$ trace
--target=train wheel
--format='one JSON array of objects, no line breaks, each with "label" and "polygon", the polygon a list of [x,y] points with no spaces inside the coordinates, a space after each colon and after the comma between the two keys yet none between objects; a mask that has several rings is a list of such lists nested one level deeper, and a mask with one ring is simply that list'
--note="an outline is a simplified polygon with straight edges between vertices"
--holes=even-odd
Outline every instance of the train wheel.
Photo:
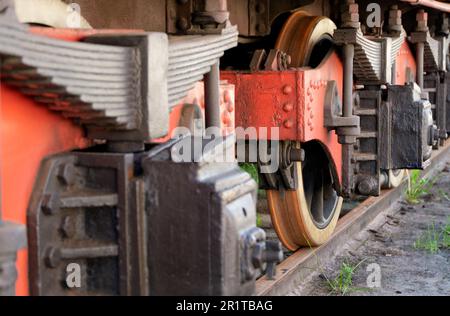
[{"label": "train wheel", "polygon": [[[296,177],[297,185],[297,190],[287,190],[280,185],[280,189],[267,191],[268,202],[273,224],[279,238],[288,250],[294,251],[302,247],[318,246],[326,242],[332,235],[336,227],[342,207],[343,201],[336,189],[336,173],[325,150],[318,141],[294,146],[301,147],[305,152],[305,161],[292,164],[292,174]],[[292,60],[291,67],[315,66],[320,63],[317,52],[324,57],[328,53],[327,46],[331,47],[332,35],[336,26],[332,21],[325,17],[310,16],[298,10],[289,17],[280,34],[276,44],[276,48],[290,55]]]},{"label": "train wheel", "polygon": [[338,221],[343,202],[336,189],[335,175],[332,165],[321,144],[317,142],[310,142],[302,145],[306,159],[302,162],[294,163],[291,167],[297,180],[297,190],[286,190],[281,185],[279,190],[272,190],[266,191],[273,224],[279,238],[288,250],[294,251],[303,246],[318,246],[326,242],[331,236],[334,231]]}]

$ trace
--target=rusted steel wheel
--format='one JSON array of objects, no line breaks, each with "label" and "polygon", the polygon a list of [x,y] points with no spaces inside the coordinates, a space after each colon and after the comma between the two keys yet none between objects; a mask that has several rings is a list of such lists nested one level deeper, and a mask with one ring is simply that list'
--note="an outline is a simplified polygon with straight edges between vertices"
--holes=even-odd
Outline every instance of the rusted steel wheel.
[{"label": "rusted steel wheel", "polygon": [[281,185],[279,190],[267,190],[267,197],[273,225],[281,242],[289,251],[294,251],[302,247],[318,246],[324,243],[330,238],[334,231],[338,221],[343,202],[336,189],[336,176],[331,163],[321,144],[316,141],[301,145],[305,152],[305,161],[294,163],[292,167],[298,183],[296,190],[286,190]]},{"label": "rusted steel wheel", "polygon": [[[292,165],[293,173],[297,179],[297,190],[287,190],[280,185],[280,189],[267,191],[268,202],[273,224],[280,240],[288,250],[294,251],[302,247],[318,246],[326,242],[332,235],[336,227],[342,207],[343,200],[338,194],[336,187],[337,175],[326,151],[318,141],[304,144],[295,144],[305,150],[305,160],[301,162],[296,162]],[[291,66],[296,67],[311,66],[316,50],[325,56],[328,51],[317,49],[318,45],[323,48],[330,44],[333,32],[336,27],[332,21],[324,17],[311,17],[300,11],[292,13],[285,24],[277,41],[276,48],[290,55],[292,59]]]},{"label": "rusted steel wheel", "polygon": [[275,48],[280,50],[291,56],[291,66],[295,67],[314,66],[318,64],[328,52],[331,46],[332,38],[336,26],[333,21],[326,17],[318,16],[311,16],[302,11],[294,11],[284,25],[275,44]]}]

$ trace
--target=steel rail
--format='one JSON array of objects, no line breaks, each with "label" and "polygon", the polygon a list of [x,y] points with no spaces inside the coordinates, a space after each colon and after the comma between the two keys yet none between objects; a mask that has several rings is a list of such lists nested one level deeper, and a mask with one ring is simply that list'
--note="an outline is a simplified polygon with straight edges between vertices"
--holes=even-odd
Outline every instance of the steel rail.
[{"label": "steel rail", "polygon": [[[390,209],[394,203],[401,198],[407,186],[407,182],[405,180],[399,187],[388,191],[384,191],[380,197],[374,198],[369,198],[343,217],[340,220],[335,232],[330,240],[322,246],[315,248],[307,248],[299,250],[280,264],[277,268],[278,273],[274,280],[269,280],[265,277],[260,278],[256,284],[256,296],[269,296],[286,295],[300,285],[304,279],[308,277],[315,269],[318,265],[331,260],[350,237],[362,231],[380,214]],[[441,150],[434,152],[431,161],[431,165],[424,172],[424,177],[434,174],[450,159],[450,140],[446,144]]]}]

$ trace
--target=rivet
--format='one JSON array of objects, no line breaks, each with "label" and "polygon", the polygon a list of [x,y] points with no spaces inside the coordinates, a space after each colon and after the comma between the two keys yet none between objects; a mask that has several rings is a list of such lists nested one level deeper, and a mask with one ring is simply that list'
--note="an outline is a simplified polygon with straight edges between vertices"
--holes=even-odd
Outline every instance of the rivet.
[{"label": "rivet", "polygon": [[222,121],[225,126],[229,126],[231,123],[231,119],[228,113],[227,112],[223,112],[222,117]]},{"label": "rivet", "polygon": [[293,90],[292,86],[288,85],[286,85],[283,89],[283,93],[287,95],[291,94]]},{"label": "rivet", "polygon": [[288,129],[290,129],[294,126],[294,122],[293,124],[292,120],[289,119],[284,122],[284,127]]},{"label": "rivet", "polygon": [[286,112],[291,112],[294,108],[293,104],[291,103],[287,103],[283,106],[283,110]]},{"label": "rivet", "polygon": [[227,103],[231,102],[231,97],[229,91],[225,91],[224,94],[224,101]]}]

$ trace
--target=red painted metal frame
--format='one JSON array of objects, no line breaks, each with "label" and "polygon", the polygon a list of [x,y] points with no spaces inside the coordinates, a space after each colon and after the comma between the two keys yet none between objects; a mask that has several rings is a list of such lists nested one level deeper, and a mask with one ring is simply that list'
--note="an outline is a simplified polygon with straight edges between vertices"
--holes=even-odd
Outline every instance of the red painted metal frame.
[{"label": "red painted metal frame", "polygon": [[[162,143],[170,140],[175,129],[180,126],[180,122],[182,115],[182,110],[185,105],[197,105],[203,114],[203,127],[205,123],[204,119],[205,117],[204,113],[205,109],[204,96],[204,86],[203,82],[198,82],[196,85],[180,103],[171,110],[169,132],[166,137],[152,141],[158,143]],[[223,80],[220,85],[220,96],[221,130],[223,135],[229,135],[233,133],[235,129],[235,89],[233,85]]]},{"label": "red painted metal frame", "polygon": [[395,81],[393,84],[399,85],[403,85],[410,80],[409,76],[411,73],[415,82],[416,79],[417,69],[415,57],[412,53],[407,41],[405,41],[402,46],[398,54],[396,61],[396,72]]},{"label": "red painted metal frame", "polygon": [[[343,65],[337,53],[331,52],[323,62],[316,69],[306,68],[295,70],[274,72],[266,71],[252,73],[234,72],[222,72],[222,78],[235,85],[236,93],[236,126],[244,128],[267,128],[279,128],[279,140],[304,142],[317,141],[321,143],[328,152],[334,164],[337,173],[341,179],[342,153],[342,148],[338,141],[336,133],[324,127],[324,105],[328,81],[336,81],[339,94],[342,99],[343,75]],[[268,139],[276,138],[268,132]],[[258,137],[265,138],[260,133]]]},{"label": "red painted metal frame", "polygon": [[[78,148],[86,147],[88,143],[81,128],[70,121],[58,115],[47,110],[44,106],[36,104],[33,100],[0,83],[0,146],[2,146],[1,155],[2,193],[3,219],[24,224],[26,223],[26,212],[28,203],[39,167],[42,160],[45,156]],[[19,251],[17,264],[18,272],[18,279],[16,289],[18,295],[28,295],[27,264],[27,250]]]}]

